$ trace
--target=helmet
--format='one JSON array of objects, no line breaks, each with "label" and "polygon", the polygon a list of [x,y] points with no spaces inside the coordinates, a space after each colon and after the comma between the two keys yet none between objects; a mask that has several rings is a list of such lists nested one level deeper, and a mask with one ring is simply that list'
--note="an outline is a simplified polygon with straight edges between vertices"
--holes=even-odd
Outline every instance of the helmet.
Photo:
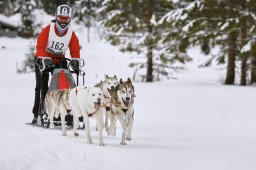
[{"label": "helmet", "polygon": [[71,21],[72,15],[72,11],[71,7],[70,7],[67,5],[61,5],[57,7],[55,15],[56,19],[57,26],[62,30],[63,30],[67,29]]}]

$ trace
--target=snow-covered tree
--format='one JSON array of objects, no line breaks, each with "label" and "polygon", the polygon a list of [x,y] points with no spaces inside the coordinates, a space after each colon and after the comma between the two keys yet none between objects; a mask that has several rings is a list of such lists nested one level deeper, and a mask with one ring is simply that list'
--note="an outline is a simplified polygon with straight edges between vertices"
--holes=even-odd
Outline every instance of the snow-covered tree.
[{"label": "snow-covered tree", "polygon": [[19,64],[17,63],[16,69],[17,73],[21,74],[22,73],[27,73],[34,72],[35,69],[34,64],[34,60],[35,56],[34,56],[36,52],[35,45],[36,47],[36,39],[31,39],[29,44],[28,47],[27,51],[25,55],[25,60],[23,62]]},{"label": "snow-covered tree", "polygon": [[76,0],[75,6],[77,10],[78,20],[79,22],[83,22],[85,25],[87,29],[87,41],[90,42],[90,29],[94,23],[96,19],[97,15],[97,10],[100,2],[98,1],[100,0],[78,0],[77,2]]},{"label": "snow-covered tree", "polygon": [[[237,61],[242,61],[241,68],[241,84],[244,85],[246,80],[247,61],[248,59],[246,51],[250,46],[249,44],[253,45],[253,37],[250,33],[254,30],[254,26],[253,21],[255,9],[255,2],[251,0],[246,1],[242,0],[222,0],[204,1],[198,0],[194,1],[186,0],[178,1],[174,5],[175,9],[169,12],[162,18],[161,22],[168,22],[171,24],[176,26],[180,31],[177,39],[186,40],[188,42],[184,44],[195,45],[200,45],[202,50],[206,54],[211,54],[212,49],[217,46],[220,49],[218,54],[210,58],[204,65],[209,66],[213,61],[217,61],[217,63],[227,63],[227,71],[225,84],[235,84],[235,71]],[[172,31],[170,31],[166,34],[171,37]],[[248,37],[251,41],[247,41]]]},{"label": "snow-covered tree", "polygon": [[0,13],[5,15],[8,16],[12,15],[14,12],[14,7],[15,9],[14,5],[15,1],[9,0],[4,0],[0,1]]},{"label": "snow-covered tree", "polygon": [[57,6],[64,4],[68,5],[72,7],[77,0],[73,1],[75,0],[38,0],[42,5],[44,9],[47,13],[51,15],[55,15],[55,13]]},{"label": "snow-covered tree", "polygon": [[7,15],[5,16],[10,16],[14,14],[15,13],[19,12],[19,11],[21,7],[21,4],[25,1],[23,0],[1,0],[0,3],[0,14]]},{"label": "snow-covered tree", "polygon": [[141,76],[144,81],[150,82],[162,79],[163,76],[169,78],[172,72],[181,68],[180,66],[174,66],[173,64],[178,61],[185,62],[188,58],[183,55],[176,55],[172,54],[171,49],[166,47],[163,43],[162,37],[166,36],[166,31],[174,28],[164,24],[160,25],[159,26],[158,21],[165,13],[173,8],[171,1],[161,0],[127,0],[123,1],[113,0],[105,0],[100,11],[106,13],[106,18],[100,22],[109,30],[107,38],[113,45],[118,45],[121,47],[121,51],[126,52],[134,52],[140,57],[137,57],[137,61],[130,64],[130,66],[135,68],[135,74],[139,71],[144,70]]},{"label": "snow-covered tree", "polygon": [[34,36],[34,26],[33,28],[34,19],[35,19],[32,13],[36,6],[36,4],[34,0],[27,0],[22,4],[21,11],[22,17],[21,15],[22,22],[22,26],[20,32],[20,34],[22,37],[29,38]]}]

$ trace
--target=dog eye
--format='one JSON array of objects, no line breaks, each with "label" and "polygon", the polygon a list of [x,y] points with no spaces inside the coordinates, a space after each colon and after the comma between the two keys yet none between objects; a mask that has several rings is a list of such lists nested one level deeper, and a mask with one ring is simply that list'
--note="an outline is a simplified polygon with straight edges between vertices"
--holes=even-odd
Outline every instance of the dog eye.
[{"label": "dog eye", "polygon": [[101,93],[98,94],[101,96]]},{"label": "dog eye", "polygon": [[109,82],[108,84],[110,84]]},{"label": "dog eye", "polygon": [[122,89],[122,93],[125,93],[124,89],[123,91]]},{"label": "dog eye", "polygon": [[116,84],[115,82],[114,84]]},{"label": "dog eye", "polygon": [[95,96],[95,94],[92,94],[92,96]]},{"label": "dog eye", "polygon": [[132,91],[129,91],[129,93],[132,93]]}]

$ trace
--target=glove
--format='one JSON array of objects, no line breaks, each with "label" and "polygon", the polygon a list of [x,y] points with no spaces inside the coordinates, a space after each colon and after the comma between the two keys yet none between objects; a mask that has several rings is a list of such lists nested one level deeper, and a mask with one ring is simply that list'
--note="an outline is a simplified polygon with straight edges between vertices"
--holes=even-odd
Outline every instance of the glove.
[{"label": "glove", "polygon": [[52,60],[53,59],[47,59],[49,58],[45,59],[44,58],[45,69],[46,71],[50,71],[54,69],[55,66]]},{"label": "glove", "polygon": [[79,70],[79,61],[75,59],[74,59],[70,61],[70,64],[72,68],[75,72]]}]

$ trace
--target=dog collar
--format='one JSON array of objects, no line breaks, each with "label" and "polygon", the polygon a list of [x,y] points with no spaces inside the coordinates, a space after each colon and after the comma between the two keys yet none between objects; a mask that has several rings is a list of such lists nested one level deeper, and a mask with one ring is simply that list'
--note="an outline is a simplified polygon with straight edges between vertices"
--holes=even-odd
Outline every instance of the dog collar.
[{"label": "dog collar", "polygon": [[[88,114],[88,117],[90,117],[98,111],[100,110],[98,109],[97,109],[92,113]],[[99,109],[101,107],[105,107],[101,105],[100,105]]]},{"label": "dog collar", "polygon": [[97,109],[92,113],[88,114],[88,117],[92,117],[94,113],[95,114],[99,109]]},{"label": "dog collar", "polygon": [[109,99],[111,97],[107,97],[105,94],[104,97],[105,99]]}]

